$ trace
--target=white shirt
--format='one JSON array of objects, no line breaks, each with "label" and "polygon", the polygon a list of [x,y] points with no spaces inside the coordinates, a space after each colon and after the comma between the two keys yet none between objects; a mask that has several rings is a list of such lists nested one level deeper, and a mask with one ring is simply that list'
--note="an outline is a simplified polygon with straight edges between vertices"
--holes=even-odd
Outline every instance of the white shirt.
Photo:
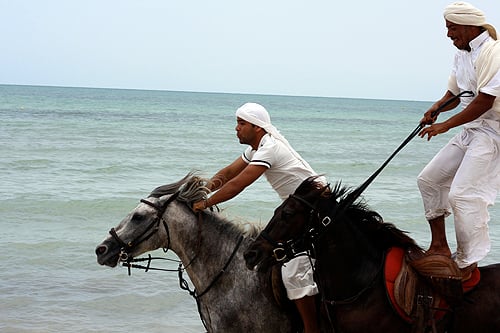
[{"label": "white shirt", "polygon": [[307,162],[297,158],[298,154],[281,141],[276,139],[267,133],[261,140],[257,150],[253,150],[251,146],[243,152],[242,157],[245,162],[254,165],[260,165],[268,168],[264,173],[266,178],[273,188],[278,194],[282,200],[286,199],[290,194],[294,193],[297,187],[308,177],[317,175]]},{"label": "white shirt", "polygon": [[[481,87],[478,86],[477,60],[481,53],[483,46],[488,43],[495,42],[486,31],[470,42],[471,51],[462,50],[458,50],[456,54],[450,77],[448,88],[452,93],[456,95],[462,91],[472,91],[476,95],[472,97],[462,97],[461,102],[464,109],[469,105],[478,93],[478,91],[495,96],[500,96],[500,70],[498,70],[486,84]],[[490,127],[500,134],[500,98],[496,98],[492,108],[476,119],[464,125],[464,127],[470,128],[486,126]],[[500,57],[500,54],[496,55]]]}]

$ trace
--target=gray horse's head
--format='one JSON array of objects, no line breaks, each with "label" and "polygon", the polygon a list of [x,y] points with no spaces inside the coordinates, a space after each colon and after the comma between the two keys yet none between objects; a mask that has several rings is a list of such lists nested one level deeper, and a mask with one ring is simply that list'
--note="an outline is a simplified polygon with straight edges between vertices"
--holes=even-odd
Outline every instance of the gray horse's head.
[{"label": "gray horse's head", "polygon": [[165,210],[176,201],[182,202],[185,205],[191,206],[193,202],[206,198],[209,191],[206,185],[208,180],[190,173],[178,182],[172,184],[161,186],[153,190],[151,194],[140,202],[118,225],[110,230],[109,234],[102,243],[97,246],[95,251],[97,256],[97,260],[99,264],[113,267],[117,266],[120,261],[126,261],[138,256],[146,252],[161,248],[166,248],[170,247],[169,240],[168,226],[163,217]]}]

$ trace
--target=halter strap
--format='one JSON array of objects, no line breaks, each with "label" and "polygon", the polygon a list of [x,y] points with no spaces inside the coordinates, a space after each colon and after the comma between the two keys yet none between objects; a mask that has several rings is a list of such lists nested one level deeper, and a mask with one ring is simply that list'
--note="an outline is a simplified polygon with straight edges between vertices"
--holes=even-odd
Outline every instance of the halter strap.
[{"label": "halter strap", "polygon": [[[312,241],[318,234],[315,228],[309,228],[302,236],[295,239],[291,239],[285,242],[279,242],[273,239],[264,228],[258,236],[263,238],[273,246],[273,256],[278,263],[295,257],[306,250],[303,248],[306,240],[311,240],[308,242],[312,244]],[[312,204],[303,198],[295,194],[290,194],[288,199],[294,199],[298,201],[302,204],[310,208],[309,217],[309,221],[313,218],[315,211],[317,214],[317,208],[315,204]],[[327,215],[321,222],[323,226],[327,226],[331,221]],[[315,215],[319,218],[319,214]]]},{"label": "halter strap", "polygon": [[311,209],[311,212],[313,212],[317,210],[316,206],[308,202],[308,201],[301,197],[295,194],[292,194],[288,197],[295,199]]}]

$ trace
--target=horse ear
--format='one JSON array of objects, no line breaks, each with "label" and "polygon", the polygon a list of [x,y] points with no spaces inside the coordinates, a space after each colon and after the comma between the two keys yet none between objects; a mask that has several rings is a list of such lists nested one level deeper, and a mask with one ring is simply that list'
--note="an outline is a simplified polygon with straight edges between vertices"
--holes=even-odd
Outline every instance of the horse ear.
[{"label": "horse ear", "polygon": [[322,191],[320,195],[320,197],[327,198],[332,196],[332,193],[329,182],[328,184],[321,189]]}]

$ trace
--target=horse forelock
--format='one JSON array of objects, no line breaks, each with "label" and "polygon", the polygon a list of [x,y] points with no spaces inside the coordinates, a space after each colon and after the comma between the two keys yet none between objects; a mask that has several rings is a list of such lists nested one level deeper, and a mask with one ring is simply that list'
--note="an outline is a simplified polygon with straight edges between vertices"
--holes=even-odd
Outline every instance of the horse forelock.
[{"label": "horse forelock", "polygon": [[191,178],[193,174],[192,173],[188,173],[185,177],[178,181],[174,183],[169,184],[160,186],[156,188],[151,192],[149,196],[152,197],[158,198],[165,195],[170,194],[172,194],[179,190],[179,188]]},{"label": "horse forelock", "polygon": [[329,192],[329,184],[325,185],[317,180],[322,176],[311,176],[304,180],[297,188],[294,193],[295,194],[301,196],[322,196],[325,192]]},{"label": "horse forelock", "polygon": [[158,198],[162,196],[179,192],[177,199],[182,202],[191,203],[202,200],[207,198],[207,195],[210,191],[207,186],[209,180],[198,175],[194,172],[189,172],[185,177],[178,181],[174,183],[161,186],[154,189],[149,196]]}]

